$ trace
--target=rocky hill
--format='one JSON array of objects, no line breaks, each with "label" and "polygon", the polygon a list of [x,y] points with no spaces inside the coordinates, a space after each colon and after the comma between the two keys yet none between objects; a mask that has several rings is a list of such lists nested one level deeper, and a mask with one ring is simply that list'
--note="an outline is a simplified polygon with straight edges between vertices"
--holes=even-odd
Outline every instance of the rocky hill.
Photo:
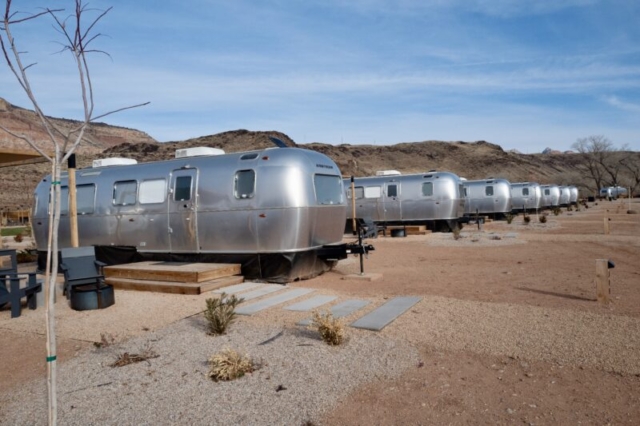
[{"label": "rocky hill", "polygon": [[[96,154],[106,149],[126,142],[135,143],[158,143],[146,133],[137,130],[108,125],[104,123],[93,123],[85,134],[84,139],[78,147],[77,152],[81,153]],[[35,112],[15,106],[0,97],[0,124],[14,133],[28,136],[42,149],[46,151],[52,151],[50,141]],[[12,150],[33,150],[27,143],[0,130],[0,148]],[[51,118],[54,124],[65,131],[77,126],[77,121],[59,118]]]},{"label": "rocky hill", "polygon": [[[276,131],[259,131],[237,130],[177,142],[157,143],[143,133],[132,130],[101,125],[89,132],[95,137],[89,146],[108,146],[103,150],[80,150],[77,157],[78,168],[88,167],[94,158],[121,157],[135,158],[140,162],[156,161],[173,158],[177,149],[199,146],[222,148],[227,152],[237,152],[274,146],[268,136],[274,136],[284,141],[288,146],[305,148],[321,152],[330,157],[338,164],[344,176],[361,176],[374,175],[377,170],[393,169],[406,173],[417,173],[432,170],[442,170],[451,171],[468,179],[505,178],[513,182],[532,181],[543,183],[572,184],[580,186],[584,193],[592,191],[591,182],[583,180],[578,172],[577,165],[580,157],[571,153],[523,154],[512,151],[506,152],[499,146],[485,141],[471,142],[451,142],[431,141],[395,144],[390,146],[341,144],[337,146],[319,143],[297,144],[286,135]],[[0,168],[0,178],[4,184],[0,187],[1,211],[9,211],[30,208],[32,201],[32,192],[39,179],[50,172],[50,164],[44,163]],[[28,117],[28,111],[20,110],[17,115],[15,106],[10,117]],[[0,112],[0,123],[5,124],[7,115]],[[7,148],[5,142],[0,138],[0,148]],[[640,153],[629,153],[638,157],[640,162]],[[97,135],[103,135],[105,139],[98,139]]]}]

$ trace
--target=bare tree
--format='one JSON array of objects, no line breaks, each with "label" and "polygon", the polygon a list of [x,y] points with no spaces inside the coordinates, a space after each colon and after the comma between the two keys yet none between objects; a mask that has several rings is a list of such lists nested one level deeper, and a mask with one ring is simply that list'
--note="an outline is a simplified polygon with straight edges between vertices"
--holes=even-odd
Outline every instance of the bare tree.
[{"label": "bare tree", "polygon": [[615,148],[612,142],[604,136],[600,135],[593,135],[588,137],[579,139],[571,146],[582,157],[582,162],[579,168],[584,177],[593,180],[596,192],[605,185],[615,186],[619,185],[619,178],[622,167],[620,160],[620,150]]},{"label": "bare tree", "polygon": [[640,158],[636,157],[635,159],[629,156],[624,156],[620,161],[623,168],[627,177],[627,180],[630,184],[630,192],[629,196],[632,197],[640,185]]},{"label": "bare tree", "polygon": [[[119,111],[137,107],[145,104],[129,106],[98,115],[94,115],[94,96],[87,56],[91,53],[105,53],[88,47],[101,35],[94,32],[97,24],[112,8],[102,11],[87,8],[80,0],[76,0],[74,13],[63,16],[64,9],[43,8],[37,13],[25,13],[12,10],[12,0],[6,0],[2,23],[0,25],[0,45],[6,64],[29,99],[47,136],[49,142],[54,154],[48,154],[29,136],[13,132],[0,125],[1,130],[29,144],[52,164],[51,195],[47,265],[45,275],[45,287],[47,330],[47,352],[49,425],[57,424],[56,376],[55,298],[56,273],[58,269],[58,254],[58,231],[60,219],[60,188],[61,166],[71,155],[83,139],[84,134],[91,122]],[[13,27],[43,17],[49,16],[62,39],[62,52],[70,52],[76,66],[81,96],[79,100],[83,106],[83,116],[76,126],[68,130],[59,127],[45,115],[40,106],[29,79],[28,70],[37,63],[23,63],[24,52],[18,48],[12,32]],[[84,16],[88,14],[94,16],[85,28]]]}]

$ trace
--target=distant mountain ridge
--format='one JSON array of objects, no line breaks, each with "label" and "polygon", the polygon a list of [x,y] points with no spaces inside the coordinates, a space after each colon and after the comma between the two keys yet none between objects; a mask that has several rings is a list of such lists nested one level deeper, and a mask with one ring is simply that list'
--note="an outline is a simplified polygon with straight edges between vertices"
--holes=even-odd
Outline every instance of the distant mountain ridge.
[{"label": "distant mountain ridge", "polygon": [[[334,160],[344,176],[363,176],[374,175],[376,171],[392,169],[406,173],[418,173],[434,170],[450,171],[468,179],[505,178],[512,182],[533,181],[541,183],[574,184],[579,186],[584,193],[593,193],[592,182],[584,180],[578,171],[580,155],[557,152],[550,154],[522,154],[512,150],[507,152],[498,145],[484,141],[471,142],[455,141],[451,142],[433,141],[402,143],[384,146],[376,145],[332,145],[321,143],[297,144],[287,135],[278,131],[252,131],[241,129],[175,142],[158,143],[143,132],[101,124],[92,126],[89,134],[96,136],[94,149],[81,149],[77,156],[77,167],[90,167],[93,158],[128,157],[143,162],[164,160],[174,158],[176,149],[200,146],[221,148],[228,152],[246,151],[274,147],[268,136],[274,136],[285,142],[288,146],[304,148],[321,152]],[[0,198],[3,202],[0,208],[4,211],[31,208],[33,190],[40,179],[51,171],[47,163],[0,168]],[[6,125],[6,117],[14,121],[16,116],[23,120],[21,125],[25,127],[30,117],[36,117],[33,112],[21,109],[17,114],[14,106],[8,115],[0,104],[0,123]],[[5,136],[0,134],[0,148],[7,148]],[[636,156],[640,162],[640,153],[632,152]],[[107,148],[98,149],[98,144]]]}]

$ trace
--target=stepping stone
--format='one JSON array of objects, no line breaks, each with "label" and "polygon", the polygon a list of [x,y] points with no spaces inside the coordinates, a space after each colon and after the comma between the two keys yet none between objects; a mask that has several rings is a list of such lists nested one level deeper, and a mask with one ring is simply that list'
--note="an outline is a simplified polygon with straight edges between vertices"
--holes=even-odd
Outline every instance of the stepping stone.
[{"label": "stepping stone", "polygon": [[309,311],[334,300],[337,299],[337,296],[319,295],[308,299],[295,304],[284,307],[285,310],[298,311]]},{"label": "stepping stone", "polygon": [[296,288],[291,290],[257,302],[249,305],[243,305],[236,309],[235,312],[240,315],[251,315],[257,312],[280,304],[315,291],[314,289],[302,288]]},{"label": "stepping stone", "polygon": [[247,283],[243,283],[222,288],[212,291],[215,293],[219,293],[234,294],[257,287],[263,285],[259,283],[253,283],[249,282]]},{"label": "stepping stone", "polygon": [[[338,304],[332,307],[330,311],[334,318],[339,318],[347,316],[356,311],[368,305],[371,302],[362,300],[352,299]],[[306,326],[310,324],[312,320],[310,319],[306,319],[297,323],[297,325]]]},{"label": "stepping stone", "polygon": [[397,297],[391,300],[349,325],[352,327],[376,331],[380,331],[386,326],[422,299],[421,297],[414,297],[409,296],[405,297]]},{"label": "stepping stone", "polygon": [[239,298],[244,299],[244,302],[270,294],[275,292],[280,291],[286,288],[286,286],[278,284],[261,284],[259,288],[237,296]]}]

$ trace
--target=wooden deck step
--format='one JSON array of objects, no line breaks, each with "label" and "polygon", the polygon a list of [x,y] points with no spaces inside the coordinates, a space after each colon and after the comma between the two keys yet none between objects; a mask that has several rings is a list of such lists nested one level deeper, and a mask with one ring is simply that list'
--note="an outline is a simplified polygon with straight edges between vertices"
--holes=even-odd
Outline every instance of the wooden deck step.
[{"label": "wooden deck step", "polygon": [[185,283],[199,283],[212,280],[223,277],[238,275],[241,273],[241,264],[192,263],[178,262],[147,261],[135,263],[109,266],[104,267],[104,273],[106,278],[115,278],[139,280],[164,281]]},{"label": "wooden deck step", "polygon": [[201,282],[189,282],[183,283],[167,281],[153,280],[143,280],[114,277],[105,277],[105,282],[117,289],[158,292],[178,294],[186,294],[195,295],[244,282],[244,276],[234,275]]}]

